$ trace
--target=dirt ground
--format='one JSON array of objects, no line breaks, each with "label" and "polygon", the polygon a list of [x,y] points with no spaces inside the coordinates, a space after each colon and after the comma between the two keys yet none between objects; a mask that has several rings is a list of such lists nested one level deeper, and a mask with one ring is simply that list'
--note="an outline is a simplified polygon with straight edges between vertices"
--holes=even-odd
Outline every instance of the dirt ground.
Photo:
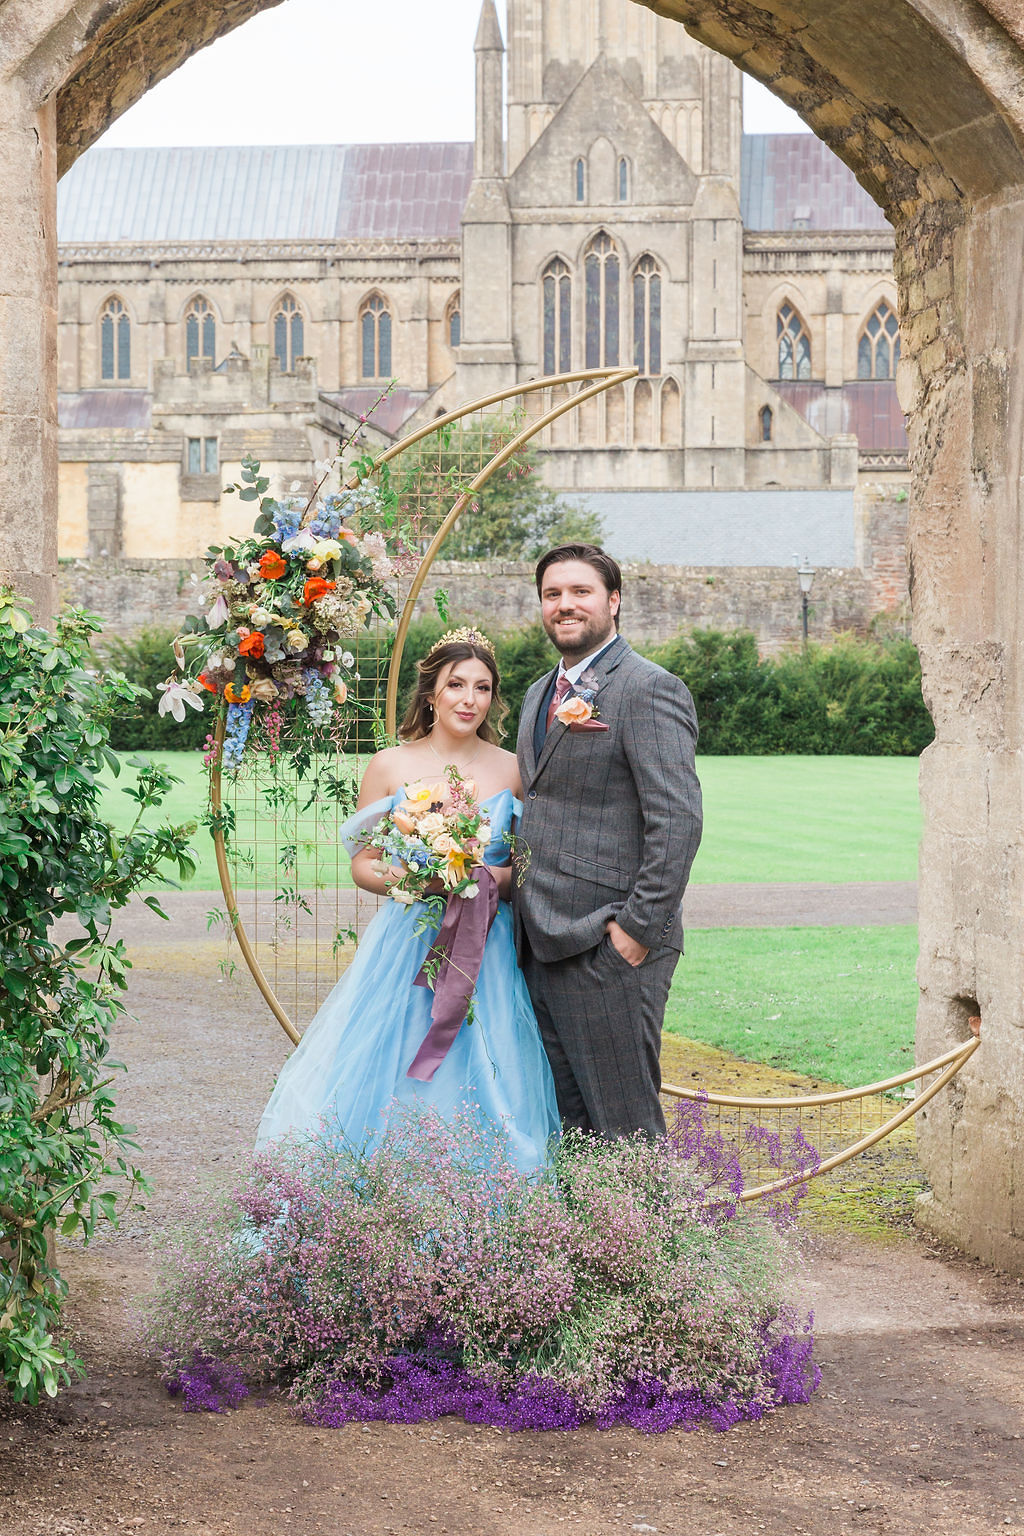
[{"label": "dirt ground", "polygon": [[840,1536],[883,1533],[983,1536],[1024,1531],[1024,1285],[936,1247],[903,1225],[871,1240],[809,1229],[799,1295],[813,1308],[822,1386],[812,1402],[721,1434],[706,1429],[648,1437],[626,1430],[512,1434],[450,1420],[416,1427],[374,1425],[328,1430],[305,1427],[279,1402],[250,1402],[223,1416],[187,1415],[164,1392],[137,1338],[136,1307],[153,1282],[153,1238],[182,1212],[181,1186],[196,1173],[220,1179],[246,1151],[287,1044],[243,974],[225,981],[216,970],[222,947],[206,939],[203,922],[163,925],[132,922],[135,964],[131,1001],[137,1019],[120,1029],[116,1049],[130,1069],[119,1094],[124,1115],[138,1125],[143,1162],[156,1187],[146,1212],[130,1213],[121,1234],[86,1251],[64,1245],[62,1258],[72,1289],[68,1318],[90,1374],[53,1404],[36,1410],[0,1406],[0,1536],[113,1536],[114,1532],[183,1530],[198,1536],[385,1536],[411,1531],[453,1536],[611,1536],[634,1531],[676,1536]]}]

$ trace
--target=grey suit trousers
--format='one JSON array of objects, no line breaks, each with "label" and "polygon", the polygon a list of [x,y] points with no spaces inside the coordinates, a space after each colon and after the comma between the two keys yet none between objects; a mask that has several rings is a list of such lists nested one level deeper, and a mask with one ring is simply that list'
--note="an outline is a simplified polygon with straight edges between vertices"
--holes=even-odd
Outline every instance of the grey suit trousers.
[{"label": "grey suit trousers", "polygon": [[618,1139],[641,1131],[652,1137],[665,1133],[665,1121],[659,1097],[661,1082],[659,1058],[662,1022],[672,977],[680,954],[674,949],[653,950],[639,967],[628,965],[605,935],[596,947],[555,962],[538,962],[526,942],[521,960],[554,1078],[558,1107],[564,1125]]}]

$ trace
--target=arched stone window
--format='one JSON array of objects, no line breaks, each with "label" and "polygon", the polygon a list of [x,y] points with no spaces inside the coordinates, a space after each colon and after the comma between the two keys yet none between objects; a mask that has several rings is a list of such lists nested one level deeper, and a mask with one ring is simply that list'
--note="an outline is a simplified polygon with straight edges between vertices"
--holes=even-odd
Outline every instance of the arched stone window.
[{"label": "arched stone window", "polygon": [[121,300],[114,295],[107,300],[100,317],[100,337],[101,381],[129,381],[131,374],[131,331],[130,318]]},{"label": "arched stone window", "polygon": [[561,258],[554,258],[547,264],[542,277],[542,323],[544,370],[545,374],[565,373],[571,371],[572,363],[571,329],[572,304],[571,299],[571,279],[568,266]]},{"label": "arched stone window", "polygon": [[679,387],[675,380],[668,376],[663,382],[660,398],[660,414],[661,446],[680,447],[682,440],[682,425],[681,396]]},{"label": "arched stone window", "polygon": [[294,372],[296,359],[304,354],[304,325],[302,313],[294,297],[288,292],[281,298],[273,318],[273,350],[283,373]]},{"label": "arched stone window", "polygon": [[633,315],[634,363],[642,375],[658,375],[661,371],[661,275],[655,259],[648,254],[641,257],[633,272]]},{"label": "arched stone window", "polygon": [[387,378],[391,373],[392,318],[385,300],[378,294],[373,294],[364,303],[360,316],[361,336],[361,370],[363,378]]},{"label": "arched stone window", "polygon": [[811,376],[811,351],[810,338],[801,315],[786,301],[780,308],[777,314],[778,373],[780,379],[810,380]]},{"label": "arched stone window", "polygon": [[633,441],[639,444],[652,444],[656,441],[653,423],[653,399],[652,386],[648,379],[642,378],[637,381],[634,389],[633,406]]},{"label": "arched stone window", "polygon": [[606,232],[601,231],[590,241],[584,260],[585,304],[585,367],[615,366],[619,360],[619,257],[613,242]]},{"label": "arched stone window", "polygon": [[448,345],[454,349],[460,345],[461,337],[461,325],[460,294],[456,293],[449,301],[446,312],[446,330]]},{"label": "arched stone window", "polygon": [[766,442],[771,442],[773,434],[773,414],[770,406],[764,405],[759,412],[760,432],[761,441]]},{"label": "arched stone window", "polygon": [[626,203],[629,199],[629,169],[628,162],[623,156],[618,159],[617,180],[617,194],[619,203]]},{"label": "arched stone window", "polygon": [[195,362],[202,359],[208,360],[212,368],[215,360],[216,324],[214,313],[206,298],[200,295],[194,298],[186,311],[185,322],[186,344],[186,365],[190,370]]},{"label": "arched stone window", "polygon": [[582,204],[585,199],[585,160],[581,157],[576,159],[574,167],[574,181],[575,201]]},{"label": "arched stone window", "polygon": [[894,377],[899,359],[900,347],[897,317],[886,300],[882,299],[867,321],[859,341],[857,375],[859,379],[878,379]]}]

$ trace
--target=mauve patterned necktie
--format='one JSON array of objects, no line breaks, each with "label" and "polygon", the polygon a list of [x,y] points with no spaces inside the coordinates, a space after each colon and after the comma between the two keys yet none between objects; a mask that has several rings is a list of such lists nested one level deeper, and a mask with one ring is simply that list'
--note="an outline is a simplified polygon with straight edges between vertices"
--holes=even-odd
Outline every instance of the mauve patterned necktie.
[{"label": "mauve patterned necktie", "polygon": [[572,685],[565,673],[560,673],[556,681],[555,691],[547,715],[546,730],[550,730],[557,709],[572,689]]}]

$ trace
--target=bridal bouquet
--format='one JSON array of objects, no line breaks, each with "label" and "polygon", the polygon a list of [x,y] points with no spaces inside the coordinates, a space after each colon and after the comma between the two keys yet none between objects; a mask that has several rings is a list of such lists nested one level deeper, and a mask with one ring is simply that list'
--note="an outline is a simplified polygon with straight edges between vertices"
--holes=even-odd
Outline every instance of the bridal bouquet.
[{"label": "bridal bouquet", "polygon": [[[389,893],[394,900],[409,905],[420,902],[439,907],[447,897],[474,898],[479,892],[478,872],[492,831],[486,817],[475,803],[476,787],[473,781],[463,779],[454,768],[447,769],[447,783],[429,784],[405,796],[365,834],[367,844],[381,850],[382,858],[375,866],[382,875],[395,866],[402,870],[401,878],[392,885]],[[436,890],[438,880],[444,892]]]},{"label": "bridal bouquet", "polygon": [[309,723],[320,729],[339,722],[347,701],[351,713],[350,684],[356,678],[355,659],[344,643],[359,636],[375,615],[391,620],[395,605],[390,585],[395,563],[380,532],[357,533],[344,525],[351,517],[379,522],[379,491],[366,483],[309,502],[303,497],[270,498],[258,463],[250,457],[243,461],[240,497],[260,502],[252,536],[226,547],[211,547],[206,554],[207,575],[199,590],[201,614],[188,617],[174,643],[175,656],[184,677],[173,676],[160,686],[159,711],[183,720],[186,706],[202,710],[206,693],[227,705],[223,766],[232,770],[240,764],[255,711],[268,717],[268,740],[280,734],[281,708],[300,700]]},{"label": "bridal bouquet", "polygon": [[473,1023],[475,989],[487,937],[498,908],[497,886],[482,858],[491,837],[491,827],[475,802],[477,787],[451,766],[446,769],[447,783],[428,785],[408,795],[364,834],[368,845],[382,850],[376,867],[382,874],[397,865],[403,873],[390,889],[391,897],[405,904],[422,903],[417,932],[437,930],[414,984],[432,989],[431,1026],[405,1075],[420,1081],[431,1081],[464,1022]]}]

